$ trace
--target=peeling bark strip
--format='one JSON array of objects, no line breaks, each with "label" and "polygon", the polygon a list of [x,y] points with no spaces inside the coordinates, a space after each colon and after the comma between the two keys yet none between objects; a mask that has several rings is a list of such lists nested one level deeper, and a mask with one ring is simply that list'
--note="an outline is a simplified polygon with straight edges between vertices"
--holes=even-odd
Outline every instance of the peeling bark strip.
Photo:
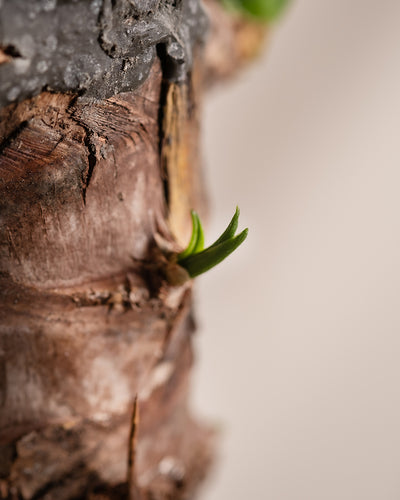
[{"label": "peeling bark strip", "polygon": [[161,162],[164,178],[164,188],[169,210],[169,225],[173,233],[183,247],[185,245],[190,235],[189,212],[196,207],[204,215],[205,200],[202,173],[200,168],[201,158],[199,147],[199,113],[201,94],[200,88],[201,72],[197,67],[196,72],[189,81],[182,83],[172,83],[167,85],[164,96],[162,122]]}]

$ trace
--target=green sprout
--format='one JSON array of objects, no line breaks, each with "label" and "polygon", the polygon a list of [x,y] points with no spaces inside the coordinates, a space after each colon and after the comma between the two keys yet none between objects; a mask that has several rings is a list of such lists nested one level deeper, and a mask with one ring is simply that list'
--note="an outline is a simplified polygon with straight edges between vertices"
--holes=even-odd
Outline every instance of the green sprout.
[{"label": "green sprout", "polygon": [[186,249],[178,255],[178,261],[183,259],[195,253],[198,253],[204,249],[204,234],[200,220],[198,214],[193,210],[191,211],[192,225],[192,233],[191,238],[188,245]]},{"label": "green sprout", "polygon": [[278,17],[289,2],[291,0],[221,0],[225,7],[231,10],[235,10],[248,17],[250,17],[264,21],[271,21]]},{"label": "green sprout", "polygon": [[188,245],[184,251],[177,255],[177,264],[185,269],[190,277],[193,278],[209,270],[221,262],[227,257],[246,239],[248,232],[247,228],[235,236],[238,225],[239,216],[240,212],[237,206],[235,213],[227,227],[218,239],[211,245],[204,249],[204,235],[201,223],[198,214],[194,211],[191,212],[192,222],[192,234]]}]

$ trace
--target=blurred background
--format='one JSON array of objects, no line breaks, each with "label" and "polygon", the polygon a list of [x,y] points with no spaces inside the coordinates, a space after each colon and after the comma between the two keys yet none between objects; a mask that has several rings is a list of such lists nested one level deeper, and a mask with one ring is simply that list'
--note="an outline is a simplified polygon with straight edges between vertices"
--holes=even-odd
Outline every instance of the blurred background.
[{"label": "blurred background", "polygon": [[250,226],[248,241],[222,265],[197,280],[197,312],[199,331],[196,337],[197,358],[193,405],[202,416],[219,426],[221,433],[218,464],[201,497],[210,500],[400,500],[400,196],[400,2],[396,0],[294,0],[269,37],[263,57],[236,80],[207,96],[203,135],[212,218],[206,235],[209,242],[217,237],[232,216],[236,203],[241,207],[241,227]]}]

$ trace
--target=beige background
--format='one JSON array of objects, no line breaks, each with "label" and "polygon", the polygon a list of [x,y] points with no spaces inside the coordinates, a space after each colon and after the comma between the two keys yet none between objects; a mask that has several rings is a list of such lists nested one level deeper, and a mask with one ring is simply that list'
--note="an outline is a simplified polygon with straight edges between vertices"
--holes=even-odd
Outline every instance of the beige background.
[{"label": "beige background", "polygon": [[204,135],[213,218],[207,234],[211,241],[229,220],[237,202],[242,210],[242,225],[250,228],[248,241],[231,259],[197,281],[199,333],[196,338],[198,353],[193,403],[205,417],[218,422],[223,430],[219,466],[203,495],[208,500],[400,500],[400,125],[400,0],[296,0],[274,32],[264,57],[234,83],[209,96],[205,112]]}]

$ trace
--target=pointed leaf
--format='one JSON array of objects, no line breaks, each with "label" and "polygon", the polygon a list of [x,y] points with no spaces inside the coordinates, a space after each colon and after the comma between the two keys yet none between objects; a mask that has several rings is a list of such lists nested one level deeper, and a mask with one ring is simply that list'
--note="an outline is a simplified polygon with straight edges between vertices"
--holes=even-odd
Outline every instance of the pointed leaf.
[{"label": "pointed leaf", "polygon": [[192,252],[192,255],[201,252],[204,248],[204,234],[201,222],[197,213],[195,213],[195,215],[197,219],[198,229],[197,236],[197,240],[195,246],[195,247]]},{"label": "pointed leaf", "polygon": [[238,226],[239,217],[240,213],[239,207],[237,205],[235,212],[235,213],[226,229],[225,230],[221,235],[209,248],[213,247],[221,243],[222,242],[232,238],[234,236]]},{"label": "pointed leaf", "polygon": [[183,258],[187,257],[192,254],[196,246],[198,240],[199,224],[200,221],[196,212],[192,210],[191,212],[192,224],[192,231],[191,238],[188,245],[185,250],[184,250],[179,254],[178,255],[178,261]]},{"label": "pointed leaf", "polygon": [[279,17],[284,8],[289,4],[290,0],[222,0],[223,5],[230,10],[235,10],[240,12],[245,15],[264,21],[272,21]]},{"label": "pointed leaf", "polygon": [[221,262],[233,252],[246,238],[249,230],[247,228],[236,236],[228,240],[223,241],[217,245],[207,248],[201,252],[189,256],[179,262],[180,266],[184,267],[192,278],[197,276],[207,271]]}]

